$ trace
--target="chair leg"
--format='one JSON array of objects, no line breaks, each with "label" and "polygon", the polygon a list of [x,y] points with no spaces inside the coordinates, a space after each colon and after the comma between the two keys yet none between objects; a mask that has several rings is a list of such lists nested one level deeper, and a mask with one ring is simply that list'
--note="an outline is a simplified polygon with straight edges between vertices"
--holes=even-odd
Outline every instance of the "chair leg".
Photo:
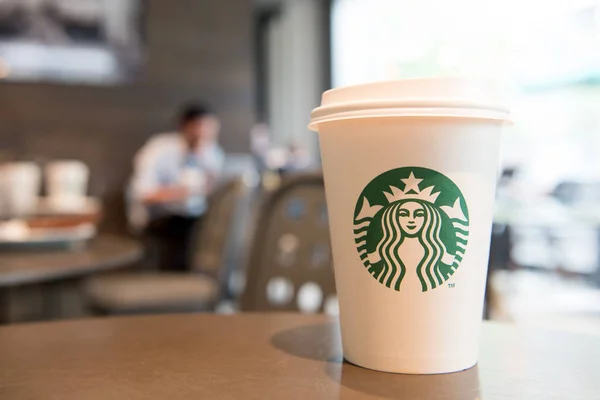
[{"label": "chair leg", "polygon": [[10,308],[9,310],[10,303],[9,288],[0,288],[0,325],[7,324],[10,322]]},{"label": "chair leg", "polygon": [[493,270],[490,265],[488,269],[488,273],[486,279],[485,296],[484,300],[483,319],[485,320],[489,320],[491,315],[491,309],[493,305],[494,297],[492,291],[493,289],[491,283],[491,277]]}]

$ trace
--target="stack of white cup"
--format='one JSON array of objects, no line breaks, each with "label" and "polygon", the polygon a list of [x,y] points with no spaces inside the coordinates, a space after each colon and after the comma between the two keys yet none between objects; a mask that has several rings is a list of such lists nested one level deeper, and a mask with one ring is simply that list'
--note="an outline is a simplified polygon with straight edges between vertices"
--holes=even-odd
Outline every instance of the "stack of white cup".
[{"label": "stack of white cup", "polygon": [[22,216],[34,213],[37,207],[41,183],[41,171],[38,165],[32,162],[15,162],[5,164],[0,167],[0,181],[1,191],[3,195],[2,208],[2,214],[12,216]]},{"label": "stack of white cup", "polygon": [[46,165],[45,170],[46,186],[49,206],[54,210],[65,212],[75,212],[80,210],[85,207],[87,200],[87,194],[89,177],[90,173],[87,165],[80,161],[74,160],[61,160],[51,162]]}]

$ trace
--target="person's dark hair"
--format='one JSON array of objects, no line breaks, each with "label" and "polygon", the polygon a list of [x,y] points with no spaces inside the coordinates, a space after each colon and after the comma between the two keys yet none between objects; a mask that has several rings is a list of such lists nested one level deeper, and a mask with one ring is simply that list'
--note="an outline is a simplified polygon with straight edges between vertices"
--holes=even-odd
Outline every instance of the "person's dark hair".
[{"label": "person's dark hair", "polygon": [[208,104],[201,102],[187,103],[181,110],[179,114],[179,126],[181,127],[194,120],[213,114],[213,112]]}]

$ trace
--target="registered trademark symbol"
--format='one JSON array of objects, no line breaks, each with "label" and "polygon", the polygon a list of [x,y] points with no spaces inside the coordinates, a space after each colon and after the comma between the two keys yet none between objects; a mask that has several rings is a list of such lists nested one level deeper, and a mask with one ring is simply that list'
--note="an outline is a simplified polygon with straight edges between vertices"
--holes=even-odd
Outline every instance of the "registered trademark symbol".
[{"label": "registered trademark symbol", "polygon": [[454,288],[455,287],[455,283],[448,283],[448,287],[450,288]]}]

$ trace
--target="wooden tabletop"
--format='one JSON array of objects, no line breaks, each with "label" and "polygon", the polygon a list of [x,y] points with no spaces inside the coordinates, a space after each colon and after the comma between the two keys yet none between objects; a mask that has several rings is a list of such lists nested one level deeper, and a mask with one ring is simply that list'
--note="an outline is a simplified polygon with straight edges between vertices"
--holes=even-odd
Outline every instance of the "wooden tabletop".
[{"label": "wooden tabletop", "polygon": [[135,262],[142,256],[142,247],[137,241],[125,237],[109,236],[101,236],[79,249],[43,250],[3,251],[0,255],[0,288],[70,278],[113,269]]},{"label": "wooden tabletop", "polygon": [[39,399],[87,399],[167,399],[171,400],[226,399],[402,399],[419,400],[457,399],[462,400],[533,399],[596,399],[600,390],[600,337],[527,329],[495,324],[485,324],[480,365],[461,373],[427,376],[414,376],[376,372],[342,362],[337,322],[322,316],[306,316],[294,314],[242,314],[233,316],[196,315],[115,318],[0,327],[0,398],[4,400]]}]

